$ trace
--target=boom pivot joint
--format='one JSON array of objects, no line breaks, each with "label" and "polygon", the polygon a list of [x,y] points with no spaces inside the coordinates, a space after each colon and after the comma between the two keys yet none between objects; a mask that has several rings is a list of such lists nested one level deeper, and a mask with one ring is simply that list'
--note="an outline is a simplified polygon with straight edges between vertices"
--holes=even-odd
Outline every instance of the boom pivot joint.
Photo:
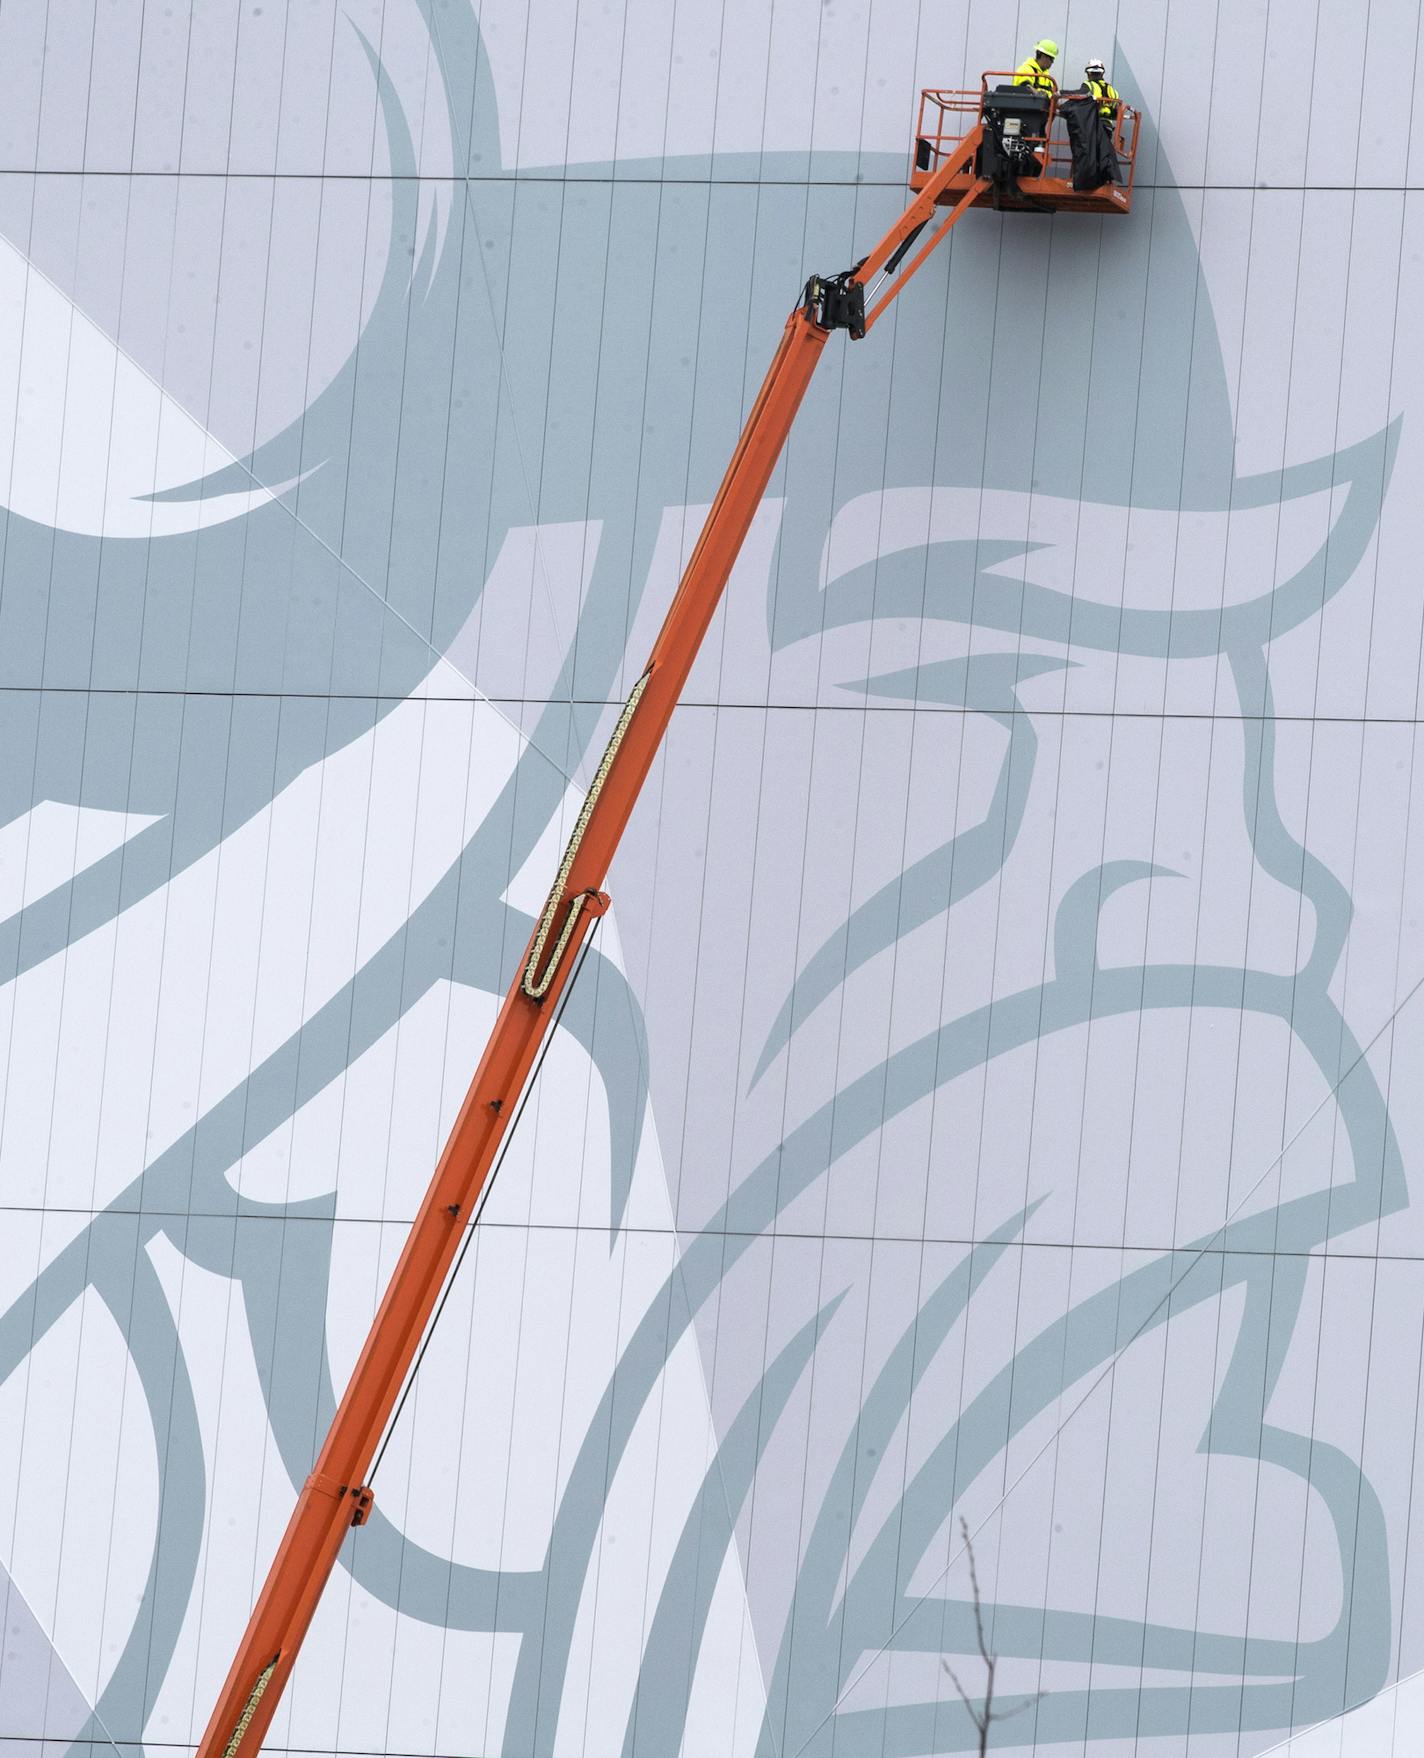
[{"label": "boom pivot joint", "polygon": [[857,278],[863,262],[832,277],[813,276],[807,281],[803,296],[803,308],[807,317],[827,332],[840,328],[848,330],[852,339],[863,339],[866,333],[865,310],[865,288]]}]

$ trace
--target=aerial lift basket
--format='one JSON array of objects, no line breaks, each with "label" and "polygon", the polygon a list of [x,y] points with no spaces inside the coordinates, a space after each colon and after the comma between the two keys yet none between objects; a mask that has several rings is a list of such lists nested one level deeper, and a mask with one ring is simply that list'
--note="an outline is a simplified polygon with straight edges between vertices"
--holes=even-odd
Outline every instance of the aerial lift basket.
[{"label": "aerial lift basket", "polygon": [[[1075,94],[1047,93],[1013,83],[1013,72],[985,72],[979,90],[922,90],[909,187],[917,193],[936,182],[936,202],[951,205],[966,195],[977,178],[988,186],[975,192],[969,205],[1016,211],[1130,213],[1140,124],[1140,111],[1120,102],[1113,123],[1113,144],[1122,181],[1083,192],[1073,187],[1072,156],[1062,110]],[[975,161],[947,181],[937,181],[939,170],[973,131],[983,128],[984,142]],[[999,162],[1006,154],[1012,162],[1006,167]]]}]

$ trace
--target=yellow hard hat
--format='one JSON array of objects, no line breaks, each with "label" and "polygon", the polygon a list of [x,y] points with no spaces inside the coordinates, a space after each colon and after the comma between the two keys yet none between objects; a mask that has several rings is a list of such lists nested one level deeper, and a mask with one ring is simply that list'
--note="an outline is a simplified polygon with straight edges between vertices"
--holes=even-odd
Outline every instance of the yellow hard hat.
[{"label": "yellow hard hat", "polygon": [[1059,52],[1058,45],[1054,40],[1045,38],[1038,41],[1035,45],[1035,53],[1043,53],[1056,58]]}]

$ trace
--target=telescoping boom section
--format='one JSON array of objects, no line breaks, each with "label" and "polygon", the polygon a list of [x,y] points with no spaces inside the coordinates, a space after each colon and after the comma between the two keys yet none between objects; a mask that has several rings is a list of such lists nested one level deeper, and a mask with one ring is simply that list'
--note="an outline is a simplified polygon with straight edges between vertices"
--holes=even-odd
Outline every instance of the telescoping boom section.
[{"label": "telescoping boom section", "polygon": [[368,1477],[521,1100],[592,927],[610,903],[601,886],[829,335],[840,328],[862,339],[962,216],[1020,179],[1002,154],[988,153],[982,117],[936,153],[934,168],[915,171],[914,200],[867,256],[843,273],[810,277],[792,313],[645,667],[619,716],[530,939],[324,1442],[300,1493],[197,1751],[200,1758],[256,1757],[348,1530],[367,1521],[374,1500]]}]

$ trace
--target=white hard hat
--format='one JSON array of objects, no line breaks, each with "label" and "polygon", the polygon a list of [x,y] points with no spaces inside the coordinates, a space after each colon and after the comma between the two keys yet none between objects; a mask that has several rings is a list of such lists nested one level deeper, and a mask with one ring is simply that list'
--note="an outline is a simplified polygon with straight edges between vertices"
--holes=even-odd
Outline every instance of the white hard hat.
[{"label": "white hard hat", "polygon": [[1105,74],[1106,70],[1105,62],[1099,58],[1094,58],[1087,61],[1084,72],[1088,74]]}]

